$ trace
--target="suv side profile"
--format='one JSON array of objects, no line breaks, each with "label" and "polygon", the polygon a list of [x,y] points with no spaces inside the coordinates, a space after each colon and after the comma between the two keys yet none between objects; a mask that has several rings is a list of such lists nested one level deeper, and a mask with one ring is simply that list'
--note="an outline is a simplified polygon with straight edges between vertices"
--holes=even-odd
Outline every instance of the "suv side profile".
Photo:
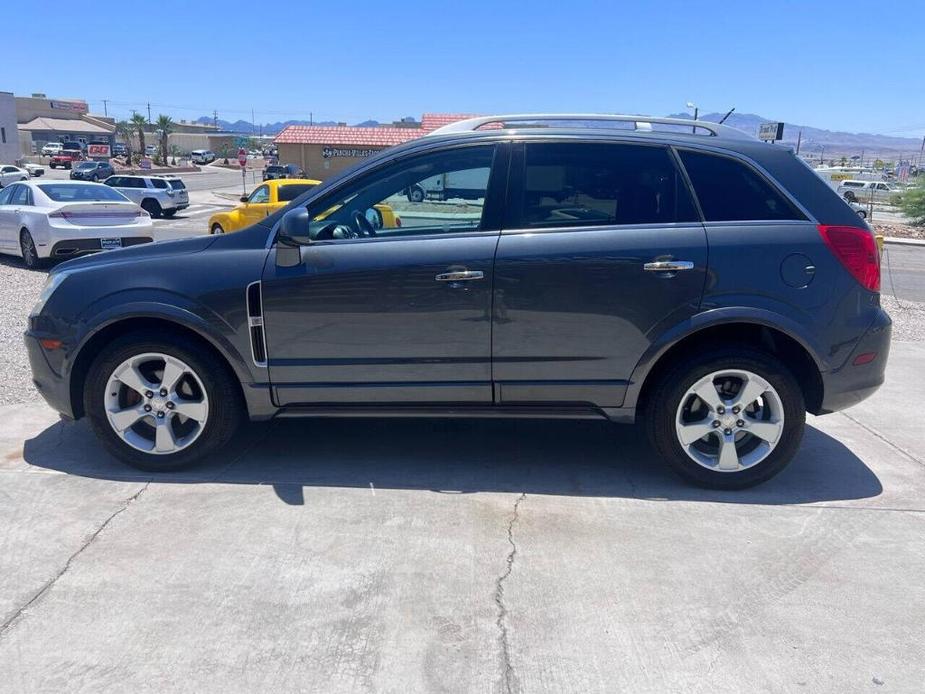
[{"label": "suv side profile", "polygon": [[847,202],[889,202],[893,197],[902,193],[902,189],[894,184],[879,181],[845,180],[840,183],[836,190]]},{"label": "suv side profile", "polygon": [[114,175],[102,182],[114,188],[138,205],[154,218],[174,216],[177,212],[189,207],[189,196],[184,183],[179,177],[171,176]]},{"label": "suv side profile", "polygon": [[[879,257],[872,232],[834,191],[788,149],[759,142],[725,126],[699,121],[604,115],[517,115],[468,119],[372,157],[296,198],[286,207],[239,232],[134,248],[64,263],[53,271],[29,322],[26,340],[35,383],[47,401],[67,418],[87,417],[104,445],[128,464],[147,470],[176,470],[226,446],[242,421],[285,416],[359,416],[584,417],[643,424],[654,450],[688,481],[722,489],[748,488],[783,470],[799,448],[806,413],[823,414],[851,406],[874,392],[883,381],[892,323],[879,304]],[[448,174],[466,181],[472,196],[447,203],[411,203],[405,192],[416,184]],[[387,227],[370,222],[377,205],[390,205],[402,219],[401,226]]]}]

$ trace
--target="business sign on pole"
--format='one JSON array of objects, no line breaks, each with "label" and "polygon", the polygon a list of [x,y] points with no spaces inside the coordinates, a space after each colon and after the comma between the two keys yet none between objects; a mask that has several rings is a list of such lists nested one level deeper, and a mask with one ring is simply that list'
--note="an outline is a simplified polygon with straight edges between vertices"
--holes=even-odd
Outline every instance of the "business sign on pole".
[{"label": "business sign on pole", "polygon": [[103,144],[89,143],[87,147],[87,155],[92,158],[111,158],[111,149],[109,144]]},{"label": "business sign on pole", "polygon": [[79,113],[88,113],[88,106],[86,102],[80,101],[71,101],[53,100],[48,103],[52,109],[69,111]]},{"label": "business sign on pole", "polygon": [[768,122],[760,125],[758,131],[758,139],[768,142],[773,142],[783,140],[784,122]]}]

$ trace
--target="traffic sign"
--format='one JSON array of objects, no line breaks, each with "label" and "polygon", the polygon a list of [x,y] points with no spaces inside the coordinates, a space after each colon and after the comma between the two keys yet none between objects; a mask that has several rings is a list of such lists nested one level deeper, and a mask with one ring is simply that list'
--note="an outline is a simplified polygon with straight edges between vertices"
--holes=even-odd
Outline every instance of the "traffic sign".
[{"label": "traffic sign", "polygon": [[247,154],[245,148],[238,149],[238,160],[239,164],[242,168],[246,166],[247,158]]}]

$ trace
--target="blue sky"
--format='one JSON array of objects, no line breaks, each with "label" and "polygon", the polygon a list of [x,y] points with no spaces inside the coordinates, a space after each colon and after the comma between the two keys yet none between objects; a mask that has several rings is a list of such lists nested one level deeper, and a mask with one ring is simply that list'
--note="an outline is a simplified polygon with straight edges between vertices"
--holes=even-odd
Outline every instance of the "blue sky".
[{"label": "blue sky", "polygon": [[153,112],[190,119],[218,110],[220,118],[249,120],[252,107],[259,123],[307,117],[311,110],[316,120],[388,120],[429,111],[457,112],[596,111],[660,114],[683,111],[686,101],[696,102],[703,112],[736,110],[818,127],[921,137],[925,132],[925,7],[923,0],[767,2],[584,1],[365,2],[159,0],[155,3],[57,0],[32,0],[8,6],[0,32],[7,60],[0,82],[0,90],[88,99],[94,112],[103,112],[102,99],[108,99],[110,113],[121,117],[151,102]]}]

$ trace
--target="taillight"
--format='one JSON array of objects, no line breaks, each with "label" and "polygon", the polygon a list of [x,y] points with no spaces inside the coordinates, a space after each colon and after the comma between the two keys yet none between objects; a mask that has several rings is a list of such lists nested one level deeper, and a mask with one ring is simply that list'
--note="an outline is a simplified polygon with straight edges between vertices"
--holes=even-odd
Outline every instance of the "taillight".
[{"label": "taillight", "polygon": [[862,286],[871,291],[880,291],[880,261],[879,254],[874,236],[869,230],[860,227],[819,225],[818,228],[823,240],[833,254]]}]

